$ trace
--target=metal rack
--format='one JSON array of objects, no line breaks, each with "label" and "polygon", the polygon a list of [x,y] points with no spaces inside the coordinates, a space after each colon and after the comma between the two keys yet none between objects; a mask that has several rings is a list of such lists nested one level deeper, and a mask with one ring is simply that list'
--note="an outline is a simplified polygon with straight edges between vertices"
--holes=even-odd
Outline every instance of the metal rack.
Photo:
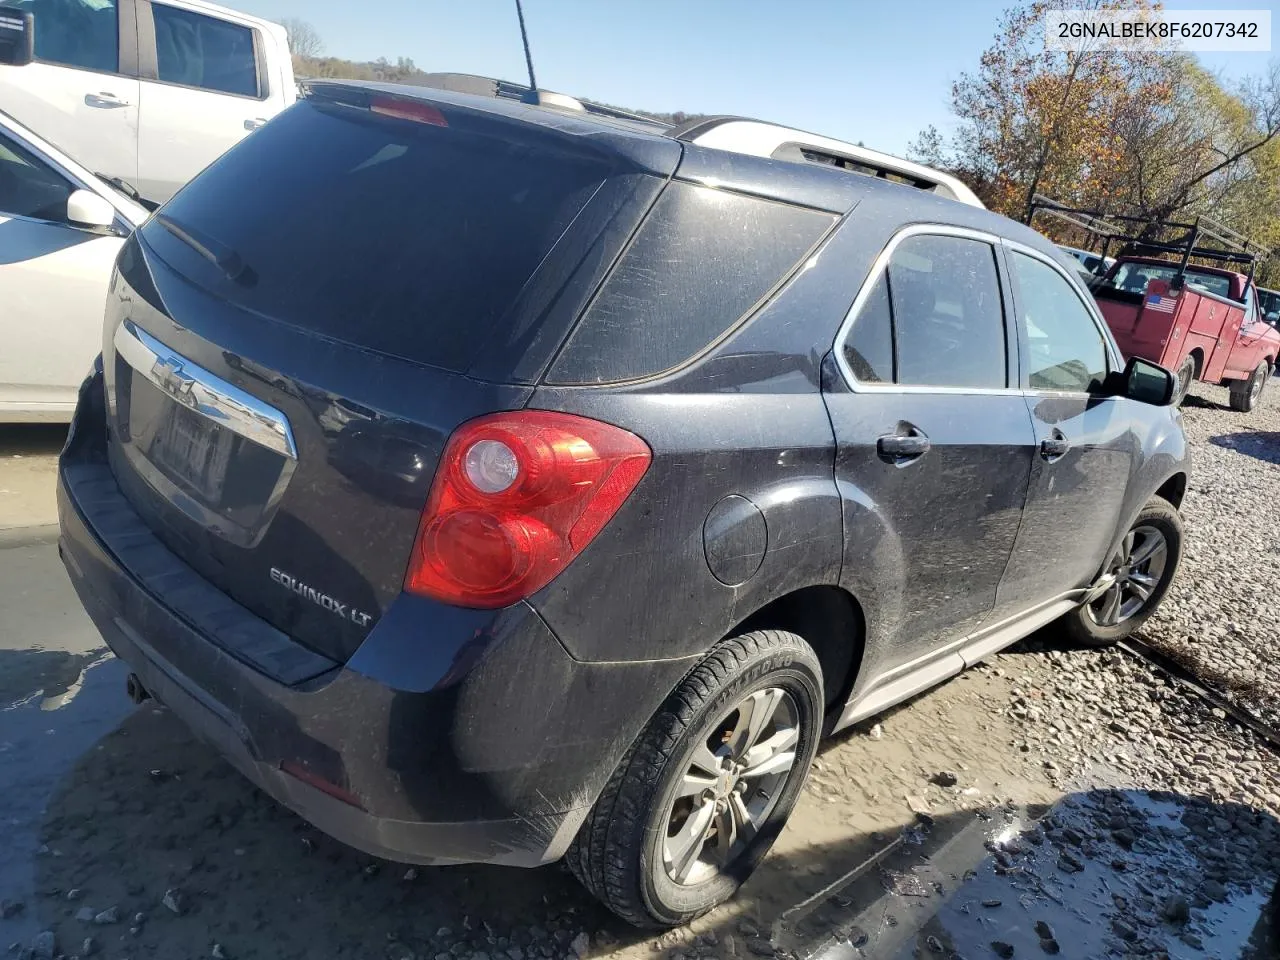
[{"label": "metal rack", "polygon": [[[1030,227],[1038,211],[1086,231],[1094,243],[1102,241],[1101,256],[1105,259],[1112,243],[1118,241],[1123,243],[1117,254],[1165,253],[1177,255],[1180,259],[1178,278],[1179,284],[1192,258],[1210,260],[1227,265],[1248,266],[1248,277],[1251,283],[1259,260],[1266,260],[1272,252],[1225,225],[1206,217],[1199,217],[1192,223],[1176,221],[1154,221],[1148,218],[1070,207],[1037,193],[1030,206],[1026,222]],[[1128,224],[1138,225],[1142,232],[1156,226],[1161,232],[1174,231],[1175,239],[1164,241],[1147,240],[1124,228]],[[1223,245],[1219,247],[1201,246],[1202,237]]]}]

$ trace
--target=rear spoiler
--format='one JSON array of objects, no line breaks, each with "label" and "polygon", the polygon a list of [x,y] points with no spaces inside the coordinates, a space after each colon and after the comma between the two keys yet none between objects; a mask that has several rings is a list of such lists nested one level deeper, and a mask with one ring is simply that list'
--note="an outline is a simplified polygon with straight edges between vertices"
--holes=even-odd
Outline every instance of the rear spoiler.
[{"label": "rear spoiler", "polygon": [[[1101,255],[1104,261],[1113,242],[1122,243],[1115,256],[1138,255],[1143,253],[1172,254],[1179,257],[1179,269],[1171,288],[1181,287],[1190,261],[1193,257],[1222,264],[1247,267],[1248,282],[1252,284],[1258,261],[1267,259],[1272,252],[1224,225],[1205,217],[1199,217],[1192,223],[1153,220],[1148,218],[1066,206],[1037,193],[1029,206],[1025,222],[1030,227],[1036,213],[1040,212],[1085,231],[1091,244],[1102,243]],[[1148,238],[1162,233],[1174,235],[1171,239],[1163,241]],[[1223,245],[1219,247],[1201,246],[1203,237]],[[1124,225],[1137,225],[1127,230]]]}]

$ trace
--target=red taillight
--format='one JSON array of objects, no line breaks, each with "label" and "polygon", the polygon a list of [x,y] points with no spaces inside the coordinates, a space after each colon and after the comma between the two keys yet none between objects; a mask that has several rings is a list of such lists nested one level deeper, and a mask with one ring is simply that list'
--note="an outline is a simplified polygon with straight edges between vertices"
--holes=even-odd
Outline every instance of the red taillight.
[{"label": "red taillight", "polygon": [[372,112],[386,116],[444,127],[449,125],[442,112],[430,104],[392,97],[378,96],[371,99],[369,108]]},{"label": "red taillight", "polygon": [[405,589],[459,606],[478,608],[500,608],[529,596],[555,578],[610,520],[647,470],[652,455],[644,440],[618,427],[574,415],[545,411],[521,411],[485,416],[464,424],[452,435],[444,451],[421,521],[405,581]]}]

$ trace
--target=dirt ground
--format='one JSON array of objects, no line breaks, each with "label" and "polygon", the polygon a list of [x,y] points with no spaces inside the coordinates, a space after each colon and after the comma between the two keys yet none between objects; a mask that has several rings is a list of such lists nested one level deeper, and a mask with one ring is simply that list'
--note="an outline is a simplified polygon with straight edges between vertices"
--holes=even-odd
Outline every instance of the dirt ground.
[{"label": "dirt ground", "polygon": [[0,532],[10,529],[57,522],[54,481],[57,455],[65,439],[66,427],[53,425],[0,425]]}]

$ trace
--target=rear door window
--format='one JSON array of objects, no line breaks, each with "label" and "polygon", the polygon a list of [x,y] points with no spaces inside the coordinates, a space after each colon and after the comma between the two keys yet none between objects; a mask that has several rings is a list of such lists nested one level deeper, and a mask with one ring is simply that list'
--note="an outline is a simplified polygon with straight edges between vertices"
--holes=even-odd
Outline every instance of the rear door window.
[{"label": "rear door window", "polygon": [[895,250],[887,266],[897,354],[897,383],[913,385],[979,388],[1007,387],[1007,367],[1004,318],[994,248],[984,241],[945,235],[921,235],[907,238]]},{"label": "rear door window", "polygon": [[887,274],[883,272],[874,284],[843,347],[845,360],[857,380],[862,383],[892,383],[894,379],[894,359],[892,321]]},{"label": "rear door window", "polygon": [[155,31],[158,79],[163,82],[180,84],[212,91],[255,97],[261,96],[252,30],[248,27],[190,11],[155,3],[152,7]]},{"label": "rear door window", "polygon": [[600,383],[636,379],[662,373],[693,357],[730,329],[777,286],[833,224],[835,215],[688,183],[674,182],[668,185],[558,357],[547,380],[554,383]]},{"label": "rear door window", "polygon": [[356,106],[303,100],[227,153],[167,203],[163,214],[181,229],[233,256],[242,269],[224,272],[155,221],[143,229],[143,238],[166,262],[217,295],[261,315],[321,335],[432,366],[463,372],[477,359],[540,263],[612,170],[606,157],[546,135],[513,138],[508,125],[498,128],[467,115],[421,107],[422,122],[385,116]]}]

